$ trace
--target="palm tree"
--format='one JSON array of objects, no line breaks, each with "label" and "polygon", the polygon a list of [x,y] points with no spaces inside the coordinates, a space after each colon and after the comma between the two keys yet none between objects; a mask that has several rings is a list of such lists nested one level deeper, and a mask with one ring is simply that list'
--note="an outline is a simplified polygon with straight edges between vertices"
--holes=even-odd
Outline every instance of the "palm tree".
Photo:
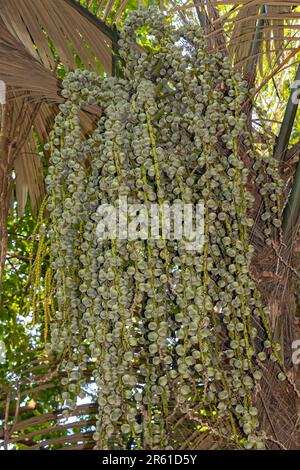
[{"label": "palm tree", "polygon": [[[0,106],[0,280],[3,274],[8,241],[7,220],[12,201],[16,201],[20,216],[24,211],[28,197],[33,211],[37,211],[44,196],[44,169],[39,151],[47,141],[59,105],[63,100],[61,93],[61,80],[67,72],[79,66],[110,75],[116,73],[118,63],[117,44],[118,37],[117,26],[128,9],[137,7],[139,2],[89,0],[0,0],[0,78],[6,85],[6,103]],[[296,117],[297,106],[290,95],[284,111],[280,110],[277,141],[273,154],[280,160],[281,173],[286,182],[284,196],[286,203],[282,224],[282,236],[276,235],[272,246],[266,246],[261,239],[262,227],[259,221],[260,196],[252,187],[256,201],[253,217],[256,222],[251,232],[252,242],[257,250],[252,266],[252,272],[270,313],[269,321],[275,338],[281,343],[284,362],[288,372],[288,382],[281,383],[277,381],[278,367],[271,363],[267,364],[261,388],[256,391],[260,412],[261,427],[265,431],[270,449],[297,448],[299,444],[299,427],[297,415],[299,374],[291,362],[293,341],[296,337],[295,324],[296,307],[294,299],[298,266],[297,257],[297,236],[299,228],[300,188],[299,144],[289,146]],[[270,85],[277,92],[276,79],[289,65],[293,71],[297,66],[297,54],[299,50],[300,15],[297,1],[263,2],[226,1],[219,5],[209,0],[179,1],[155,2],[169,12],[177,15],[180,22],[198,21],[205,30],[211,47],[220,49],[244,75],[256,97]],[[32,365],[32,371],[23,370],[14,388],[4,386],[2,405],[4,422],[2,437],[6,445],[16,443],[34,448],[42,448],[47,445],[55,447],[68,443],[70,448],[92,448],[91,427],[95,421],[93,405],[81,405],[74,413],[78,418],[84,413],[85,418],[64,426],[56,423],[61,417],[60,412],[42,411],[36,419],[31,414],[45,397],[39,398],[47,390],[47,399],[51,404],[58,387],[58,374],[55,362],[50,366],[42,361]],[[172,423],[175,437],[183,448],[209,449],[227,445],[209,432],[198,433],[194,423],[175,415]],[[100,109],[91,106],[82,113],[83,132],[87,132],[101,113]],[[22,397],[28,395],[28,376],[30,376],[30,393],[34,394],[34,408],[22,409]],[[246,108],[253,135],[257,132],[252,104],[248,102]],[[75,430],[71,438],[65,432],[71,428]],[[300,66],[294,79],[300,77]]]}]

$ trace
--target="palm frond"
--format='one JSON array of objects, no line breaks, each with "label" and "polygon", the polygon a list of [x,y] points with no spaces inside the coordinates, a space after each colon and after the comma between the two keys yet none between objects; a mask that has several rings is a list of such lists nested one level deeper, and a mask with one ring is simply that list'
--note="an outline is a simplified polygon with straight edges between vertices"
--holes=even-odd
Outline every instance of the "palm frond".
[{"label": "palm frond", "polygon": [[5,448],[9,445],[22,450],[36,450],[47,449],[64,450],[84,448],[91,449],[94,445],[92,437],[96,419],[97,405],[91,402],[79,405],[69,413],[69,419],[64,418],[64,408],[56,408],[55,404],[57,395],[62,391],[60,383],[63,376],[56,369],[55,363],[40,359],[35,367],[29,371],[25,364],[17,373],[15,381],[0,390],[0,440]]},{"label": "palm frond", "polygon": [[[279,1],[281,0],[265,1],[261,0],[243,1],[227,0],[223,2],[211,0],[209,2],[197,0],[198,1],[187,1],[180,5],[175,5],[170,9],[170,13],[180,12],[197,11],[201,8],[201,12],[205,13],[213,26],[209,35],[219,34],[223,31],[226,36],[229,47],[229,51],[233,61],[245,71],[254,58],[258,60],[259,66],[262,72],[262,65],[263,57],[266,56],[270,66],[273,58],[278,58],[290,44],[297,44],[300,39],[300,35],[296,33],[300,32],[300,14],[297,8],[300,4],[298,0],[294,2],[287,0]],[[256,37],[256,43],[261,42],[258,52],[252,45]],[[218,13],[218,19],[212,14],[212,6]],[[257,38],[257,25],[260,31],[259,38]]]},{"label": "palm frond", "polygon": [[47,68],[54,70],[56,65],[56,61],[52,51],[55,50],[57,56],[67,69],[73,68],[77,66],[74,56],[75,52],[86,68],[99,71],[99,61],[106,73],[110,73],[112,65],[111,38],[103,32],[103,26],[96,26],[100,20],[91,21],[89,13],[87,17],[82,15],[83,7],[79,11],[76,7],[76,3],[68,0],[24,0],[20,2],[16,0],[1,0],[0,4],[1,10],[1,18],[10,33],[24,45],[27,50]]},{"label": "palm frond", "polygon": [[[14,148],[13,158],[17,185],[16,192],[19,211],[23,212],[28,194],[34,211],[38,206],[44,191],[42,166],[36,148],[36,136],[42,146],[48,139],[58,105],[62,100],[60,93],[60,82],[57,75],[57,67],[60,63],[66,72],[77,67],[79,62],[87,69],[111,74],[113,62],[112,55],[112,30],[98,18],[92,15],[78,3],[72,0],[25,0],[21,2],[13,0],[0,0],[0,80],[4,81],[10,91],[9,100],[12,114],[18,116],[18,129],[13,128],[18,141]],[[83,118],[85,130],[93,123],[90,112]],[[33,116],[30,110],[36,110]],[[24,120],[19,118],[24,113]]]},{"label": "palm frond", "polygon": [[[92,14],[78,2],[73,0],[0,0],[0,80],[5,83],[7,90],[7,103],[2,114],[1,123],[2,143],[0,181],[1,204],[0,209],[0,236],[1,240],[0,267],[0,280],[2,274],[7,242],[6,223],[8,211],[12,198],[14,183],[16,183],[16,194],[19,213],[23,213],[29,195],[32,209],[36,211],[44,195],[43,168],[36,145],[43,146],[48,140],[58,105],[62,100],[60,93],[59,67],[66,73],[80,65],[86,69],[108,74],[112,74],[113,64],[113,49],[114,31],[100,19]],[[82,113],[82,125],[86,132],[91,129],[96,118],[100,115],[100,110],[90,110]],[[12,180],[12,170],[15,170],[15,181]],[[3,115],[10,117],[3,121]],[[4,155],[9,149],[10,155]]]}]

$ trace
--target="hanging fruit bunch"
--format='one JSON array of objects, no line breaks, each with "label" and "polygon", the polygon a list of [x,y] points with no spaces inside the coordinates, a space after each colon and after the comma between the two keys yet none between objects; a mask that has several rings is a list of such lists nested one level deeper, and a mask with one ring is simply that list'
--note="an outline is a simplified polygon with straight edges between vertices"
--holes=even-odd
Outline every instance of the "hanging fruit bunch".
[{"label": "hanging fruit bunch", "polygon": [[[86,368],[91,368],[98,392],[97,428],[94,437],[98,449],[124,449],[129,441],[138,449],[166,449],[175,447],[169,423],[170,416],[177,412],[185,414],[198,425],[201,417],[216,432],[247,448],[263,448],[264,444],[258,430],[257,410],[253,402],[253,391],[261,376],[260,361],[265,359],[265,353],[256,353],[254,320],[267,328],[266,313],[249,269],[254,250],[249,241],[249,229],[254,223],[249,217],[253,196],[246,190],[250,173],[245,164],[245,157],[255,169],[264,169],[259,185],[263,195],[262,215],[268,223],[269,235],[273,231],[272,211],[280,214],[279,198],[282,188],[275,163],[264,148],[256,148],[247,127],[247,119],[242,106],[247,97],[247,85],[220,52],[209,51],[201,27],[190,25],[175,29],[162,14],[146,9],[130,15],[123,27],[119,44],[123,67],[122,78],[104,78],[88,71],[74,71],[63,82],[64,102],[56,119],[51,146],[52,161],[47,180],[51,221],[51,265],[55,299],[50,349],[61,354],[61,368],[69,373],[63,397],[68,408],[73,407],[84,386]],[[187,250],[187,239],[176,240],[161,234],[155,239],[144,235],[139,239],[101,238],[97,230],[100,218],[98,208],[106,204],[117,207],[121,197],[126,197],[129,204],[141,204],[149,209],[155,204],[163,221],[163,204],[204,205],[204,236],[202,249]],[[93,133],[83,139],[79,112],[92,104],[101,107],[102,115]],[[148,25],[153,52],[136,47],[136,32]],[[240,155],[240,141],[247,150],[247,155]],[[133,222],[129,212],[127,223]]]}]

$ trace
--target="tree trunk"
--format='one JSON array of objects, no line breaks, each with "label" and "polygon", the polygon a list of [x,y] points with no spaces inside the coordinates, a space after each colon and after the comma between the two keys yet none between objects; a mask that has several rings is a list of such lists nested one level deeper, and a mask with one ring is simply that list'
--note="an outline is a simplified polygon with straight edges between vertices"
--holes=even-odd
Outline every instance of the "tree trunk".
[{"label": "tree trunk", "polygon": [[[287,374],[287,380],[282,382],[277,378],[281,370],[278,364],[271,361],[264,363],[264,372],[260,387],[257,391],[257,405],[259,410],[261,429],[267,436],[268,449],[300,449],[300,432],[298,411],[299,395],[297,388],[297,376],[299,372],[292,362],[292,343],[296,339],[295,324],[295,281],[297,265],[297,259],[293,250],[293,244],[281,244],[274,242],[272,246],[268,246],[259,251],[252,265],[252,271],[261,295],[264,305],[268,307],[269,313],[270,330],[275,341],[279,343],[281,347],[280,355]],[[265,331],[261,328],[259,340],[264,340]],[[261,341],[260,350],[264,350],[263,341]]]},{"label": "tree trunk", "polygon": [[9,113],[7,105],[2,105],[1,108],[0,120],[1,124],[0,137],[0,283],[3,276],[7,247],[7,222],[8,214],[11,203],[12,189],[13,185],[12,174],[12,149],[9,138],[9,132],[7,124],[9,123]]}]

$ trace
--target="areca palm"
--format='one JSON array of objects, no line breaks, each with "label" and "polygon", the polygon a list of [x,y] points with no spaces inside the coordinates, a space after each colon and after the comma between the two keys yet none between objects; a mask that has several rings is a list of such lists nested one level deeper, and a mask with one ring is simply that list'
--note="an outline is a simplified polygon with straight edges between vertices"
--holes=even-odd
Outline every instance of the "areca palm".
[{"label": "areca palm", "polygon": [[[20,216],[24,212],[28,196],[33,211],[37,211],[44,196],[44,176],[48,156],[41,151],[48,139],[59,104],[64,101],[61,92],[61,81],[67,72],[79,67],[110,75],[116,73],[117,59],[117,26],[129,9],[136,8],[139,2],[122,1],[30,0],[0,0],[0,78],[7,86],[6,104],[1,106],[0,165],[0,279],[3,275],[7,246],[7,219],[12,201],[16,201]],[[287,204],[283,222],[283,239],[270,246],[263,245],[259,217],[259,195],[256,193],[256,221],[251,233],[256,255],[252,267],[253,275],[270,310],[270,322],[276,339],[282,344],[283,358],[288,371],[289,381],[281,385],[277,380],[278,371],[275,365],[267,364],[261,390],[256,391],[260,408],[261,427],[266,433],[269,446],[277,448],[296,448],[299,444],[297,375],[291,363],[292,343],[296,336],[294,294],[297,265],[295,245],[297,241],[300,202],[298,157],[299,145],[288,148],[296,116],[297,105],[291,99],[286,109],[280,108],[276,117],[279,123],[274,129],[278,134],[277,144],[274,150],[276,157],[281,160],[282,174],[286,182],[285,195]],[[245,2],[232,0],[227,2],[201,1],[173,1],[155,3],[169,14],[177,15],[180,22],[198,21],[205,30],[211,48],[220,50],[230,57],[235,67],[241,70],[253,91],[253,96],[260,96],[260,92],[278,93],[277,77],[287,66],[296,71],[299,46],[300,14],[297,1],[264,2],[260,1]],[[6,445],[10,442],[38,448],[46,446],[58,446],[73,442],[81,448],[91,448],[91,427],[94,422],[94,407],[90,405],[84,421],[64,426],[55,424],[61,417],[60,412],[45,415],[42,409],[39,419],[27,418],[29,410],[23,410],[20,405],[22,395],[28,395],[26,369],[15,388],[15,394],[2,402],[4,416],[3,437]],[[197,424],[175,413],[172,424],[176,440],[183,443],[184,448],[213,448],[227,444],[207,431],[200,433]],[[44,389],[55,389],[57,373],[54,361],[52,374],[45,373],[44,364],[39,364],[37,370],[30,375],[30,389],[36,403]],[[91,107],[84,109],[81,116],[83,133],[87,133],[101,114],[101,108]],[[250,101],[246,107],[250,121],[256,119]],[[77,429],[71,439],[64,432],[72,427]],[[256,128],[255,122],[250,125],[255,136]],[[9,388],[3,387],[6,395]]]}]

